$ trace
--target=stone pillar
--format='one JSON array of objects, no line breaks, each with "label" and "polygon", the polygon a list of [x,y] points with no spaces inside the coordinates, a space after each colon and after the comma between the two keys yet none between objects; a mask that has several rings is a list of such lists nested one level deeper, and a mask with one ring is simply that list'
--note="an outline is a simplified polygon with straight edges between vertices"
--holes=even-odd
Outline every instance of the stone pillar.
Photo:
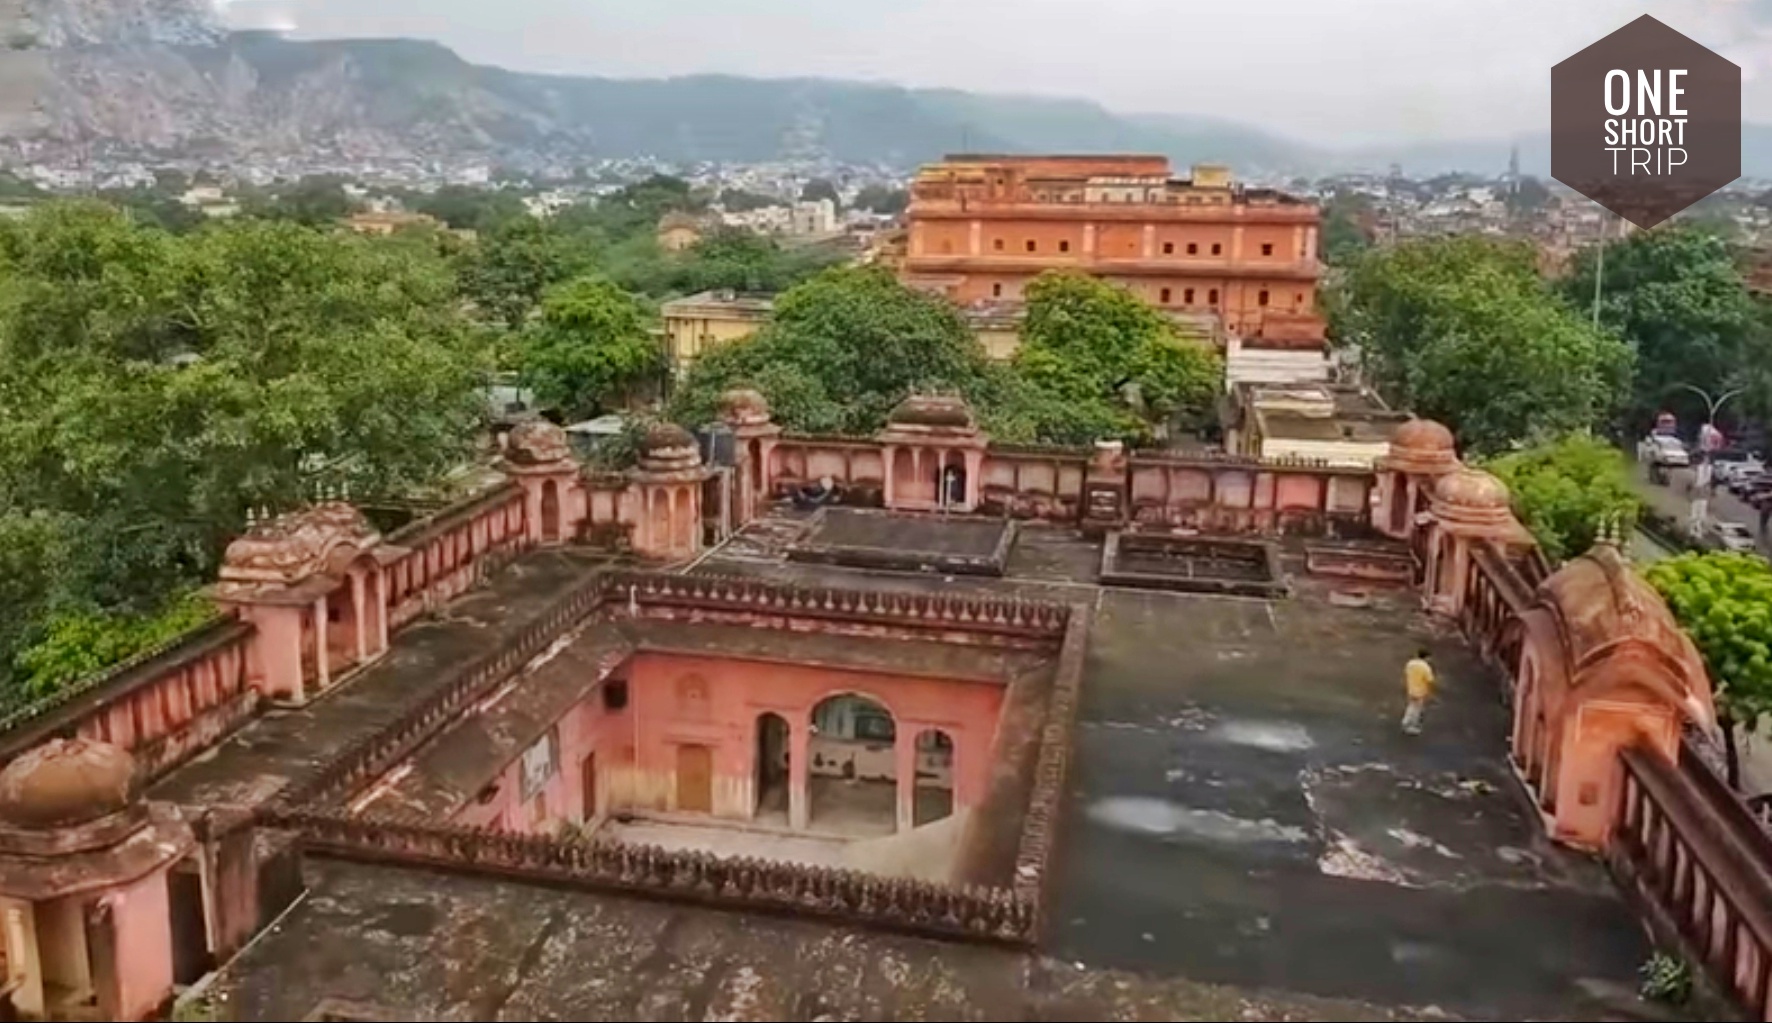
[{"label": "stone pillar", "polygon": [[982,504],[982,468],[985,452],[977,450],[969,450],[963,453],[967,474],[966,483],[966,511],[974,511]]},{"label": "stone pillar", "polygon": [[1317,258],[1318,238],[1318,229],[1315,225],[1305,229],[1305,242],[1301,254],[1301,261],[1308,264],[1312,262]]},{"label": "stone pillar", "polygon": [[916,783],[916,740],[920,729],[898,722],[895,741],[895,758],[897,801],[897,830],[901,833],[911,830],[914,826],[915,789]]},{"label": "stone pillar", "polygon": [[806,721],[790,720],[789,751],[789,826],[795,830],[805,830],[809,825],[810,741],[810,726]]},{"label": "stone pillar", "polygon": [[1092,223],[1084,224],[1083,245],[1083,253],[1091,262],[1097,250],[1097,232],[1096,225]]},{"label": "stone pillar", "polygon": [[969,251],[972,256],[982,255],[982,221],[975,219],[969,223]]},{"label": "stone pillar", "polygon": [[884,470],[883,475],[883,505],[890,510],[894,505],[896,453],[898,447],[888,444],[883,447]]},{"label": "stone pillar", "polygon": [[330,655],[328,633],[328,598],[322,595],[312,607],[315,618],[314,632],[315,636],[317,673],[316,684],[316,692],[324,691],[330,685]]},{"label": "stone pillar", "polygon": [[249,655],[251,668],[257,672],[256,682],[261,694],[268,698],[299,702],[303,697],[304,680],[301,659],[302,619],[309,609],[307,605],[247,605],[241,609],[241,617],[255,626]]},{"label": "stone pillar", "polygon": [[348,573],[349,585],[351,589],[354,614],[354,637],[357,661],[359,665],[367,661],[369,657],[366,610],[365,605],[367,587],[362,573],[354,570]]},{"label": "stone pillar", "polygon": [[389,649],[388,605],[391,582],[388,573],[385,569],[377,567],[375,579],[376,583],[375,590],[376,654],[380,655]]},{"label": "stone pillar", "polygon": [[1142,231],[1142,259],[1152,259],[1155,253],[1155,224],[1145,224]]}]

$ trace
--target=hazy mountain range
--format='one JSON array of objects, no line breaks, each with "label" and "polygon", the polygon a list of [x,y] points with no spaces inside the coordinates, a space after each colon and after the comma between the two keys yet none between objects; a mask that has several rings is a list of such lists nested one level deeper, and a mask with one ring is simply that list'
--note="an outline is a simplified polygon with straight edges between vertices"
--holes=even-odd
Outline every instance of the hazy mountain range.
[{"label": "hazy mountain range", "polygon": [[[1166,153],[1180,164],[1219,160],[1248,173],[1312,174],[1401,164],[1411,175],[1456,170],[1500,173],[1516,140],[1526,172],[1548,174],[1549,135],[1342,150],[1311,146],[1243,124],[1201,116],[1118,114],[1090,101],[1004,96],[827,80],[693,76],[656,81],[526,74],[470,64],[442,45],[408,40],[295,41],[272,33],[221,31],[208,0],[0,0],[0,146],[18,159],[104,155],[178,156],[320,164],[397,159],[526,163],[606,157],[652,156],[675,161],[763,161],[785,156],[824,155],[846,162],[910,166],[952,151],[1056,152],[1143,151]],[[1752,176],[1772,177],[1772,128],[1749,126],[1743,168]]]}]

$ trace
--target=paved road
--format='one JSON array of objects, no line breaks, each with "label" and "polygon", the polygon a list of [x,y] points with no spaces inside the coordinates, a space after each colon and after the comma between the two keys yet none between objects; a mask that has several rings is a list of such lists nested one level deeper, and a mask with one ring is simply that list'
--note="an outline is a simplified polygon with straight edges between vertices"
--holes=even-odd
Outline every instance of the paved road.
[{"label": "paved road", "polygon": [[[1649,480],[1646,466],[1637,466],[1636,477],[1639,489],[1645,499],[1657,512],[1674,517],[1682,526],[1689,521],[1691,499],[1687,492],[1693,478],[1693,470],[1687,469],[1670,470],[1668,485],[1657,485]],[[1758,529],[1758,512],[1719,485],[1710,500],[1709,515],[1714,519],[1741,523],[1751,529]],[[1760,548],[1764,552],[1772,555],[1772,532],[1760,537]]]}]

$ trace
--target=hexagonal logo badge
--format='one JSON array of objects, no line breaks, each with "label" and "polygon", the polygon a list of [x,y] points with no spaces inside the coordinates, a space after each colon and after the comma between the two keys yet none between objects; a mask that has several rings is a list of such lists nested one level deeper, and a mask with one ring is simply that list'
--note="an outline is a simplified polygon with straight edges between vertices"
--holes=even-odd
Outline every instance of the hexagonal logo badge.
[{"label": "hexagonal logo badge", "polygon": [[1552,177],[1642,228],[1656,225],[1738,178],[1741,174],[1742,98],[1740,67],[1652,17],[1645,15],[1553,67],[1552,74]]}]

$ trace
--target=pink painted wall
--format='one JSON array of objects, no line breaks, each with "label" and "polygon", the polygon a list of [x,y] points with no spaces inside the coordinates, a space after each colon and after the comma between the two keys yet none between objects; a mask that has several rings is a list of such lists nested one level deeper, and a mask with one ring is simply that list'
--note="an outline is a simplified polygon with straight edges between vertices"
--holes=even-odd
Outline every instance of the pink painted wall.
[{"label": "pink painted wall", "polygon": [[[794,730],[806,728],[816,705],[827,697],[850,692],[869,697],[891,712],[900,736],[910,736],[932,726],[947,732],[955,744],[955,807],[975,806],[985,795],[1004,692],[1002,685],[934,680],[810,667],[649,653],[637,659],[632,669],[631,695],[638,722],[633,796],[638,806],[659,810],[674,809],[677,748],[683,744],[707,745],[714,748],[714,813],[721,816],[748,817],[753,812],[757,716],[768,711],[782,715]],[[699,688],[693,681],[697,676],[707,684]]]},{"label": "pink painted wall", "polygon": [[167,878],[164,870],[156,872],[111,895],[118,953],[117,1002],[121,1019],[143,1020],[156,1010],[173,987],[173,958]]},{"label": "pink painted wall", "polygon": [[[954,743],[953,784],[955,810],[978,805],[987,789],[1005,687],[996,684],[960,682],[694,656],[641,653],[628,666],[628,706],[606,711],[600,689],[559,720],[556,770],[544,788],[528,801],[521,800],[521,756],[505,767],[498,777],[496,794],[484,802],[472,801],[455,817],[458,823],[524,832],[556,829],[562,821],[584,820],[583,760],[596,754],[598,813],[628,808],[661,812],[676,811],[677,748],[684,743],[713,748],[713,813],[718,816],[748,820],[755,810],[757,718],[768,711],[782,715],[796,733],[808,728],[814,707],[829,696],[851,693],[867,696],[891,710],[902,741],[909,742],[927,728],[944,730]],[[938,770],[940,757],[918,756],[925,769]]]},{"label": "pink painted wall", "polygon": [[175,664],[162,673],[147,678],[111,699],[101,702],[80,719],[75,730],[82,737],[114,744],[135,753],[178,733],[196,719],[223,706],[241,696],[246,688],[246,668],[251,632],[245,632],[200,656]]}]

